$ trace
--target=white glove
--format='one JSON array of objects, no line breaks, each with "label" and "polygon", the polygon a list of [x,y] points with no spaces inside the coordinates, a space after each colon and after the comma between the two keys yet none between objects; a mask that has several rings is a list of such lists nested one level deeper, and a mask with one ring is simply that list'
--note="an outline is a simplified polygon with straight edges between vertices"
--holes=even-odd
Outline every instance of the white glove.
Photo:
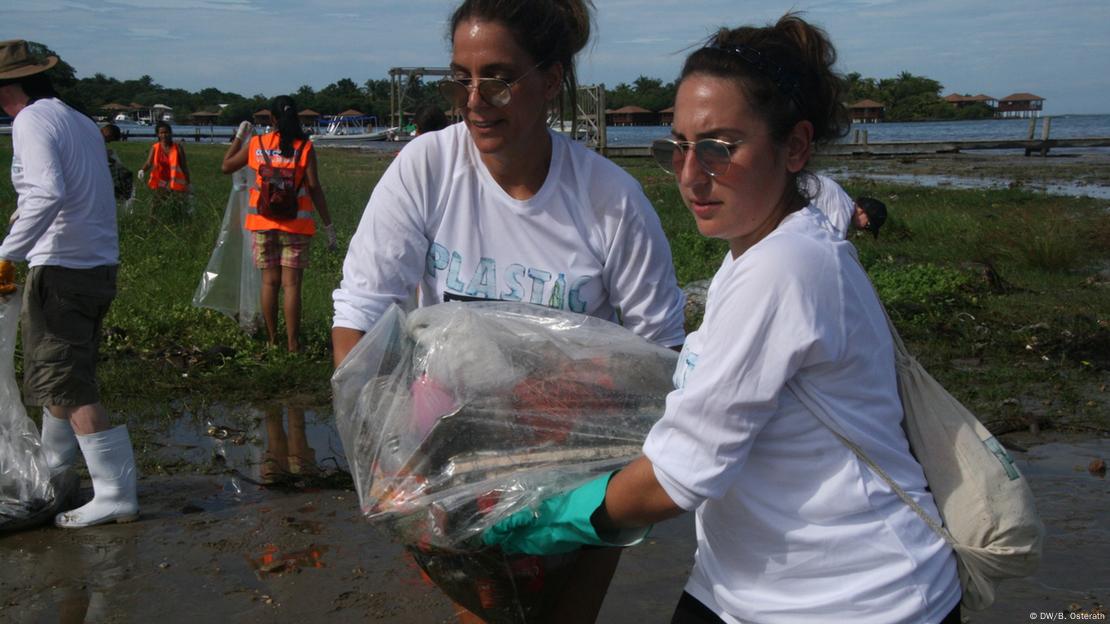
[{"label": "white glove", "polygon": [[327,246],[328,250],[334,251],[337,247],[337,240],[335,231],[334,224],[327,224],[323,227],[327,236]]},{"label": "white glove", "polygon": [[141,169],[137,171],[136,176],[139,181],[143,181],[145,177],[145,169]]},{"label": "white glove", "polygon": [[242,140],[251,135],[253,128],[251,122],[244,120],[239,125],[237,129],[235,134],[235,138]]}]

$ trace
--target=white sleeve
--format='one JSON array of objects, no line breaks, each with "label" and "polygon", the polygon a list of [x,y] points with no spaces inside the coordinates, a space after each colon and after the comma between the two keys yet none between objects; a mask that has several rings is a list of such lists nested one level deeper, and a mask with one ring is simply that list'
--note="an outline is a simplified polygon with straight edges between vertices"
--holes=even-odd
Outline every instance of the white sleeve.
[{"label": "white sleeve", "polygon": [[410,298],[424,270],[429,241],[425,232],[425,223],[430,193],[428,189],[426,172],[421,172],[414,150],[407,149],[401,151],[373,190],[358,227],[350,243],[344,263],[340,285],[333,293],[334,314],[333,327],[351,328],[364,332],[368,331],[391,303],[402,303]]},{"label": "white sleeve", "polygon": [[63,167],[53,131],[48,124],[42,123],[34,110],[25,109],[13,123],[13,158],[12,179],[13,187],[18,197],[17,204],[18,216],[0,247],[0,258],[20,262],[26,260],[27,255],[52,224],[63,206],[66,191]]},{"label": "white sleeve", "polygon": [[667,347],[681,346],[685,338],[684,323],[685,296],[677,284],[671,252],[658,217],[645,195],[638,188],[623,199],[629,204],[617,228],[606,257],[603,271],[612,306],[620,310],[622,324],[628,329],[651,342]]},{"label": "white sleeve", "polygon": [[824,214],[833,228],[833,233],[841,239],[845,239],[848,234],[854,212],[854,202],[838,183],[825,176],[817,176],[819,187],[818,191],[812,202],[816,208]]},{"label": "white sleeve", "polygon": [[843,351],[844,339],[838,280],[828,276],[838,274],[830,254],[800,253],[788,239],[774,249],[733,268],[722,288],[715,289],[714,313],[698,331],[704,333],[694,369],[687,374],[685,386],[668,395],[665,413],[648,435],[643,451],[652,463],[658,481],[675,503],[687,510],[695,509],[704,500],[724,496],[740,473],[762,428],[776,415],[785,383],[802,368],[831,360]]}]

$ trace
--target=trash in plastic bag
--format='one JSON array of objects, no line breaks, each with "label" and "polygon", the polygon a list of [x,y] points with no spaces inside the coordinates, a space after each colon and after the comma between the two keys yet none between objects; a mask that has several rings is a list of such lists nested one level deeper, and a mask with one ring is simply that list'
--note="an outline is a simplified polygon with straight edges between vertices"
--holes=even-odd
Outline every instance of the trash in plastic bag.
[{"label": "trash in plastic bag", "polygon": [[14,375],[14,352],[20,317],[21,289],[5,298],[0,298],[0,532],[19,530],[51,521],[76,492],[78,484],[77,476],[70,470],[59,475],[52,481],[48,466],[42,454],[40,436],[34,422],[27,416]]},{"label": "trash in plastic bag", "polygon": [[501,302],[445,303],[405,313],[394,305],[360,341],[332,377],[337,423],[364,514],[412,551],[417,562],[447,594],[488,621],[529,621],[556,592],[577,553],[550,557],[508,556],[482,546],[480,534],[501,519],[620,467],[639,455],[644,438],[663,411],[678,354],[650,343],[619,326],[594,318],[535,305]]},{"label": "trash in plastic bag", "polygon": [[236,320],[245,332],[252,333],[261,326],[260,298],[261,286],[261,272],[255,267],[251,254],[251,245],[244,226],[249,206],[249,168],[244,167],[232,175],[232,186],[217,242],[192,300],[194,306],[214,309]]}]

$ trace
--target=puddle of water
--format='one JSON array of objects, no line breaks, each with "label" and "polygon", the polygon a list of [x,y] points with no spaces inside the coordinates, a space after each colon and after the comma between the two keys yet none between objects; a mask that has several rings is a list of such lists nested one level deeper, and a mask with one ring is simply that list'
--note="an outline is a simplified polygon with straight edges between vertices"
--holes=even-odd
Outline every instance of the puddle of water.
[{"label": "puddle of water", "polygon": [[[1013,181],[997,178],[974,178],[941,174],[895,174],[853,171],[842,169],[831,169],[821,173],[837,179],[857,178],[906,185],[963,189],[996,190],[1011,188]],[[1110,187],[1106,186],[1071,183],[1025,181],[1015,188],[1025,190],[1072,197],[1088,197],[1102,199],[1110,199]]]},{"label": "puddle of water", "polygon": [[314,410],[292,405],[240,406],[214,404],[200,409],[184,409],[170,426],[156,436],[162,446],[154,454],[155,459],[169,466],[186,465],[217,472],[226,471],[230,476],[225,485],[225,493],[234,496],[246,495],[259,486],[326,487],[328,478],[350,472],[330,410]]}]

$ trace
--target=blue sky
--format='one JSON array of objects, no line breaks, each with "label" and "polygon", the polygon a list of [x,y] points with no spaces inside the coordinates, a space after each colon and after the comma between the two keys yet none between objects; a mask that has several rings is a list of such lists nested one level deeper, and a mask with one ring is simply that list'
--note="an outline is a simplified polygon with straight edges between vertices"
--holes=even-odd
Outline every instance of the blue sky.
[{"label": "blue sky", "polygon": [[[640,74],[669,81],[677,75],[685,49],[721,25],[763,24],[794,8],[827,30],[839,51],[839,70],[882,79],[906,71],[941,81],[945,92],[984,93],[999,98],[1015,92],[1031,92],[1046,98],[1046,113],[1110,113],[1110,0],[794,0],[789,2],[741,0],[597,0],[597,27],[594,40],[579,59],[582,83],[630,83]],[[210,86],[247,95],[292,92],[305,83],[317,89],[346,76],[360,83],[369,78],[386,78],[390,66],[443,66],[450,57],[445,38],[445,20],[456,3],[452,0],[304,0],[8,0],[3,7],[0,39],[25,38],[48,44],[86,77],[98,72],[124,80],[148,74],[162,85],[195,90]]]}]

